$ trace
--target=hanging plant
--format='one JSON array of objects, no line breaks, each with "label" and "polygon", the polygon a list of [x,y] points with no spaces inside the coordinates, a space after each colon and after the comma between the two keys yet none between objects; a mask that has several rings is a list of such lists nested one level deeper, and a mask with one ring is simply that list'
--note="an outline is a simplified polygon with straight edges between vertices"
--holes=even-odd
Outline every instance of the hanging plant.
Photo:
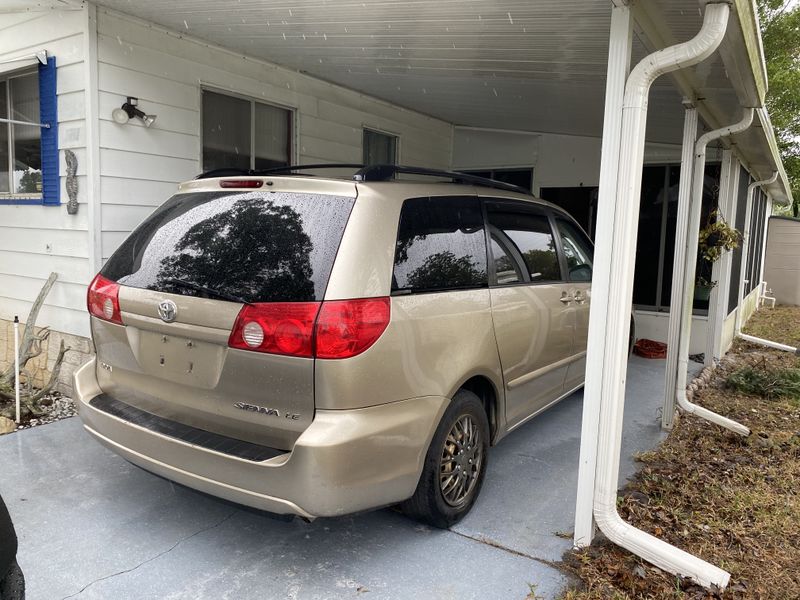
[{"label": "hanging plant", "polygon": [[699,245],[698,249],[701,257],[706,261],[710,263],[716,262],[726,252],[736,249],[739,245],[742,239],[742,234],[737,230],[730,226],[717,208],[709,213],[705,226],[701,230],[699,234]]}]

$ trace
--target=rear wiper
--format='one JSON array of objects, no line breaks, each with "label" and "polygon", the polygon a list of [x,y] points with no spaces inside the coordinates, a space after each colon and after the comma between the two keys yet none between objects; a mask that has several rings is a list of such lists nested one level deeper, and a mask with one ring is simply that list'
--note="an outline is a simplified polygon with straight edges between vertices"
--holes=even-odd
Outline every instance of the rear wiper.
[{"label": "rear wiper", "polygon": [[164,280],[164,283],[170,284],[194,290],[216,298],[244,304],[250,304],[249,302],[240,297],[210,288],[180,279],[171,278]]}]

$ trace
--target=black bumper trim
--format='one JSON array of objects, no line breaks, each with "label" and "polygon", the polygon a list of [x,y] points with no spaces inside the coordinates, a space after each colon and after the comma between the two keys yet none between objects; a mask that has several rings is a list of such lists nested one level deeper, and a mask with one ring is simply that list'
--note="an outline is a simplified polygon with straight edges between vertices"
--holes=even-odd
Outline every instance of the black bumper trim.
[{"label": "black bumper trim", "polygon": [[89,405],[96,409],[153,432],[161,434],[193,445],[239,458],[256,462],[264,461],[287,453],[285,451],[229,437],[197,428],[158,416],[132,406],[103,393],[90,400]]}]

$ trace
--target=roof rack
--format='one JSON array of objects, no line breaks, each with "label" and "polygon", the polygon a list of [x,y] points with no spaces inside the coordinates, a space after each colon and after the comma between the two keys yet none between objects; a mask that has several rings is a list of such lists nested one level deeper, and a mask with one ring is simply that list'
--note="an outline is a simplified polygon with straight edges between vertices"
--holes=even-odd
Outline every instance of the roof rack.
[{"label": "roof rack", "polygon": [[326,163],[318,164],[290,165],[265,169],[255,169],[221,168],[208,171],[200,174],[194,179],[201,179],[219,177],[244,176],[259,176],[275,174],[286,174],[291,175],[295,171],[327,169],[363,169],[365,165],[357,163]]},{"label": "roof rack", "polygon": [[447,178],[454,183],[462,183],[531,195],[529,191],[524,188],[512,184],[478,176],[457,172],[416,167],[383,164],[366,166],[353,175],[353,179],[357,181],[385,181],[391,179],[397,174],[409,174],[434,177]]},{"label": "roof rack", "polygon": [[524,188],[508,183],[468,174],[451,171],[397,165],[381,164],[366,166],[362,164],[350,163],[327,163],[323,164],[291,165],[258,170],[231,168],[221,168],[208,171],[199,175],[194,179],[202,179],[218,177],[277,175],[282,174],[291,175],[298,171],[326,169],[358,169],[351,178],[356,181],[387,181],[394,178],[395,174],[407,174],[450,179],[453,183],[462,183],[531,195],[529,191]]}]

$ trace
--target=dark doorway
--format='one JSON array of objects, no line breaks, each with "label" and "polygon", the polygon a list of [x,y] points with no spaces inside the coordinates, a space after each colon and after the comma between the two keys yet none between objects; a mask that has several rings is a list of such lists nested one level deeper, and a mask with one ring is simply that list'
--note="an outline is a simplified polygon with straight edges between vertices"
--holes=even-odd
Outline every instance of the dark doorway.
[{"label": "dark doorway", "polygon": [[590,236],[594,241],[595,227],[595,218],[597,205],[598,187],[552,187],[540,189],[540,197],[566,210],[581,226]]}]

